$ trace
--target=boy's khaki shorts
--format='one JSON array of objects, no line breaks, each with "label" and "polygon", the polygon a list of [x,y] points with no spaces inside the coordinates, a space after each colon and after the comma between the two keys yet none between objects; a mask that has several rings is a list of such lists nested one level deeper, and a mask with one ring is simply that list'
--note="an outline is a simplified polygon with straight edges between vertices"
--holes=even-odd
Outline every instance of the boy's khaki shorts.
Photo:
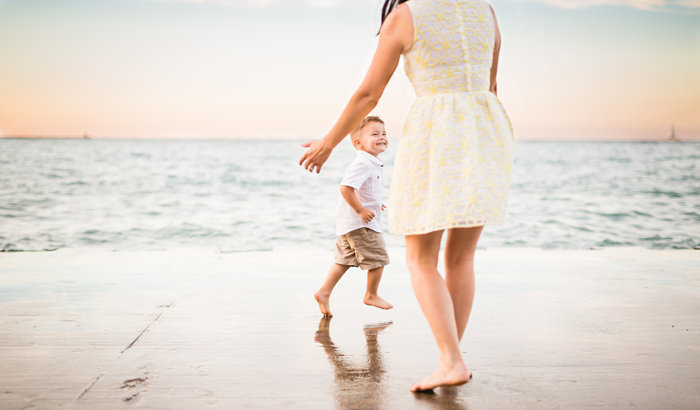
[{"label": "boy's khaki shorts", "polygon": [[385,266],[390,263],[389,257],[382,234],[367,228],[360,228],[339,236],[336,242],[334,256],[335,264],[357,267],[359,266],[362,270],[369,270]]}]

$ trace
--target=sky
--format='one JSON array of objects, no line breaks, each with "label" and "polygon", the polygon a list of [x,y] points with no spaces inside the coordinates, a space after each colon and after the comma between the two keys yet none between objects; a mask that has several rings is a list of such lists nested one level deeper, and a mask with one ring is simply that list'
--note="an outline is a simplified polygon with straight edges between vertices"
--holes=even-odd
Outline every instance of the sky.
[{"label": "sky", "polygon": [[[331,128],[367,70],[377,43],[378,0],[0,0],[0,136],[62,136],[87,134],[97,138],[321,138]],[[673,124],[680,138],[700,138],[700,0],[493,0],[503,38],[499,76],[499,95],[511,118],[518,140],[654,140],[669,134]],[[398,138],[415,94],[400,65],[374,112],[385,119],[390,137]]]}]

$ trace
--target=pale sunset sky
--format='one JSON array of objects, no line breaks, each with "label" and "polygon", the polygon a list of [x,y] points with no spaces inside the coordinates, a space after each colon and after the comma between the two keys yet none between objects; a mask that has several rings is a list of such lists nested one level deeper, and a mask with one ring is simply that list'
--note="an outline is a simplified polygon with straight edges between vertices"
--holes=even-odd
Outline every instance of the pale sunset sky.
[{"label": "pale sunset sky", "polygon": [[[97,138],[320,138],[328,131],[365,74],[377,42],[379,0],[0,0],[0,136],[88,134]],[[673,124],[680,138],[700,138],[700,0],[493,0],[503,37],[498,94],[509,113],[518,139],[593,140],[653,140],[669,134]],[[415,94],[400,65],[375,112],[385,118],[390,137],[398,137]]]}]

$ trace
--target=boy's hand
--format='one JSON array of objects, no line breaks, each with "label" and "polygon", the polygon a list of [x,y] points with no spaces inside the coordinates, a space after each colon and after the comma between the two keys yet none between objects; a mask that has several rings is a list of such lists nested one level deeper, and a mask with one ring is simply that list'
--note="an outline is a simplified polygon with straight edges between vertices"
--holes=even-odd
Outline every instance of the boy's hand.
[{"label": "boy's hand", "polygon": [[375,216],[374,212],[367,208],[364,208],[358,213],[363,222],[368,223],[372,221],[372,220]]},{"label": "boy's hand", "polygon": [[382,204],[381,209],[382,211],[386,210],[386,205]]}]

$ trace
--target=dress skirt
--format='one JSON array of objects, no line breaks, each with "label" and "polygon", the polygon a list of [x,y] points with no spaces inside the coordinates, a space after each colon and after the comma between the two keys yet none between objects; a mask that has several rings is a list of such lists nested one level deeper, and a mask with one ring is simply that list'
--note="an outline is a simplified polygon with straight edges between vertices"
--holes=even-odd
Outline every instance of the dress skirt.
[{"label": "dress skirt", "polygon": [[514,140],[512,127],[507,114],[496,95],[486,90],[446,92],[419,97],[413,104],[407,119],[396,158],[390,192],[389,223],[390,232],[403,235],[423,234],[443,229],[471,227],[504,223],[509,194]]}]

